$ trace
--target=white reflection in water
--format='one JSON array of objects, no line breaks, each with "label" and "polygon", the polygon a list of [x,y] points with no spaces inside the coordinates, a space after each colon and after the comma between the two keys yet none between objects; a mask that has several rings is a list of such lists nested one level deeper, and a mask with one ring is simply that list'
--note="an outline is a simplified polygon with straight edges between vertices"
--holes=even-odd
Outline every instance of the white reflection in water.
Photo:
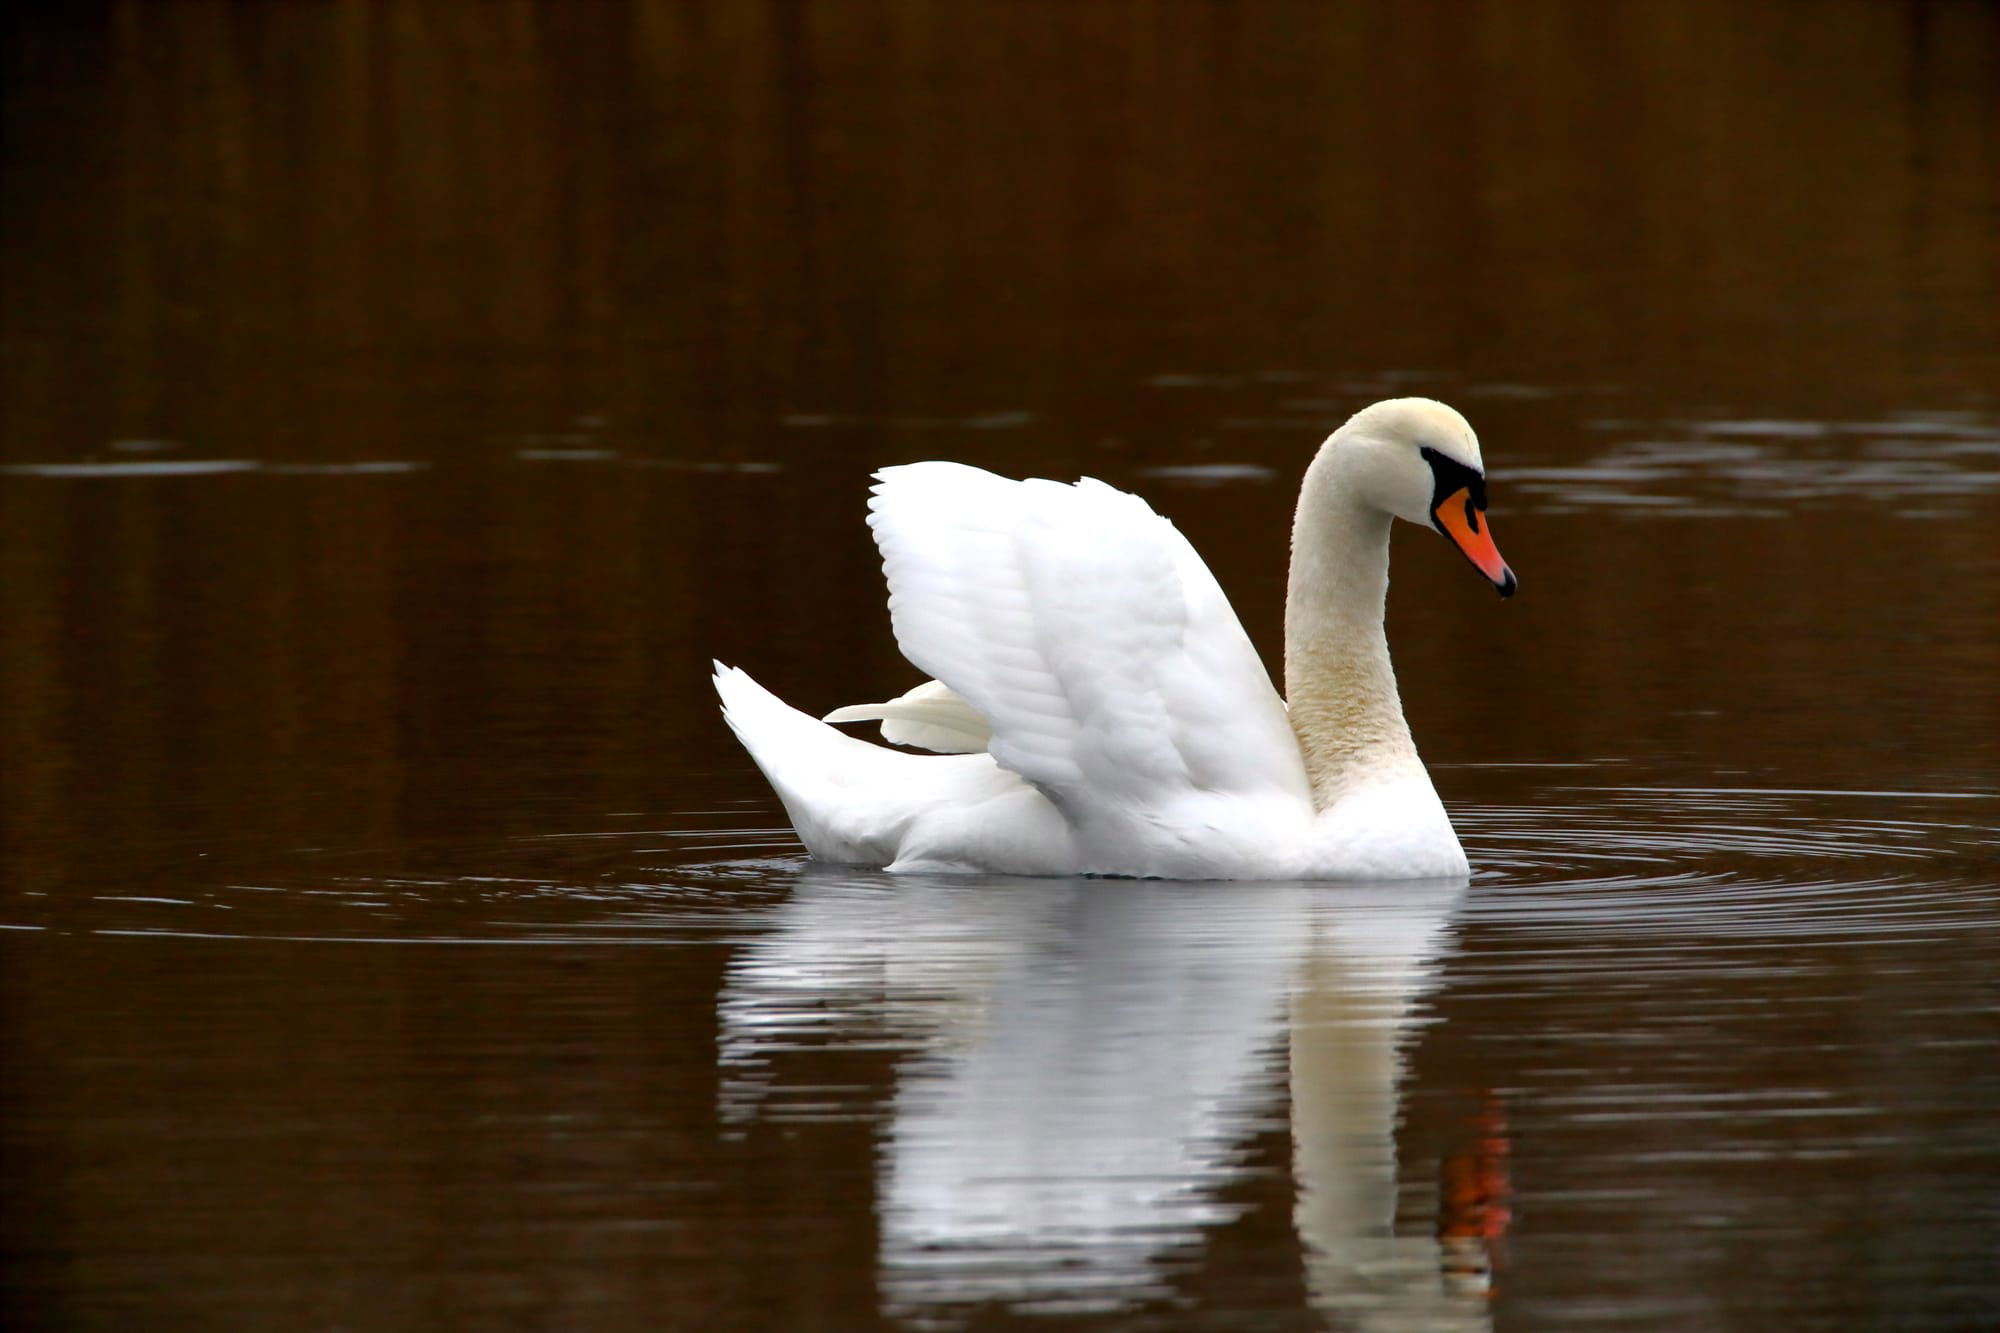
[{"label": "white reflection in water", "polygon": [[1777,419],[1637,421],[1603,420],[1586,423],[1591,429],[1632,437],[1581,463],[1506,469],[1505,485],[1544,512],[1616,507],[1683,516],[1781,514],[1797,502],[1848,499],[1935,506],[1988,497],[2000,488],[2000,422],[1976,414],[1918,413],[1875,421],[1810,421]]},{"label": "white reflection in water", "polygon": [[1042,1286],[1052,1295],[1084,1289],[1144,1288],[1153,1252],[1233,1216],[1215,1195],[1233,1170],[1232,1151],[1260,1104],[1270,1101],[1285,989],[1303,939],[1300,890],[1256,885],[1219,915],[1200,892],[1077,888],[1055,930],[1045,930],[985,992],[982,1019],[906,1070],[898,1089],[882,1170],[885,1275],[898,1303],[995,1297]]},{"label": "white reflection in water", "polygon": [[[284,476],[327,476],[397,474],[428,470],[430,463],[420,460],[370,460],[306,463],[276,463],[253,459],[196,459],[130,458],[123,459],[13,463],[0,465],[0,475],[80,479],[157,478],[256,473]],[[171,444],[121,440],[110,447],[127,452],[178,447]]]},{"label": "white reflection in water", "polygon": [[1332,890],[1318,914],[1290,1011],[1291,1105],[1297,1187],[1296,1226],[1306,1245],[1310,1288],[1316,1306],[1347,1315],[1355,1328],[1470,1329],[1490,1326],[1484,1298],[1490,1267],[1475,1235],[1440,1241],[1429,1235],[1399,1235],[1394,1225],[1398,1199],[1395,1137],[1405,1041],[1423,996],[1431,989],[1450,920],[1463,898],[1463,885],[1389,885]]},{"label": "white reflection in water", "polygon": [[720,999],[725,1116],[738,1122],[788,1110],[768,1080],[777,1053],[839,1041],[878,1046],[888,1031],[913,1055],[902,1064],[878,1167],[884,1300],[903,1315],[988,1300],[1046,1309],[1104,1309],[1168,1294],[1159,1261],[1237,1214],[1223,1188],[1242,1174],[1245,1140],[1282,1111],[1283,1060],[1290,1053],[1298,1226],[1316,1303],[1365,1327],[1486,1327],[1479,1256],[1394,1231],[1398,1191],[1394,1139],[1403,1046],[1466,886],[1190,885],[1115,882],[914,880],[818,872],[806,874],[773,930],[739,955]]}]

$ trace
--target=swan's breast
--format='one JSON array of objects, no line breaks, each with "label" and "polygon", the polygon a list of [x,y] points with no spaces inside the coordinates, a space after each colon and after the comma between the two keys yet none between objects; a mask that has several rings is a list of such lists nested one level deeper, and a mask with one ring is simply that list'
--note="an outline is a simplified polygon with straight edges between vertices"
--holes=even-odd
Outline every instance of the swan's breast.
[{"label": "swan's breast", "polygon": [[1309,841],[1306,874],[1312,877],[1390,879],[1464,877],[1470,866],[1443,806],[1427,776],[1420,769],[1415,773],[1353,787],[1317,816]]}]

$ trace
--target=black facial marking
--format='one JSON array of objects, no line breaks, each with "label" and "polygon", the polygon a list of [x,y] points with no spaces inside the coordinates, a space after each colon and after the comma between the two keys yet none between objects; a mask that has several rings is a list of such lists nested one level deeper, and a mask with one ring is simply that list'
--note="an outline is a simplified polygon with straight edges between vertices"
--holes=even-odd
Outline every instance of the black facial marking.
[{"label": "black facial marking", "polygon": [[1420,453],[1433,471],[1434,487],[1430,508],[1433,524],[1441,532],[1445,531],[1437,516],[1438,508],[1452,495],[1462,489],[1468,491],[1466,515],[1468,524],[1473,532],[1479,532],[1479,520],[1475,515],[1487,509],[1487,499],[1483,474],[1429,447],[1420,447]]}]

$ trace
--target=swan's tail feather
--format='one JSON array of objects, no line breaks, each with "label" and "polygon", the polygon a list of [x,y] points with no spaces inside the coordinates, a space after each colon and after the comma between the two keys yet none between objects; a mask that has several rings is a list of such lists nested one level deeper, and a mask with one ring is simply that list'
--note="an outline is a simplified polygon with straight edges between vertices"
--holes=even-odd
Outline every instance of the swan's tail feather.
[{"label": "swan's tail feather", "polygon": [[998,773],[982,754],[979,771],[963,769],[972,756],[918,756],[896,751],[847,735],[783,702],[740,670],[715,663],[714,679],[726,720],[776,791],[802,841],[815,858],[836,863],[884,866],[899,860],[915,823],[930,811],[982,791]]},{"label": "swan's tail feather", "polygon": [[913,755],[859,740],[785,704],[740,670],[717,663],[713,679],[727,722],[768,779],[810,854],[823,861],[907,870],[995,867],[1030,874],[1067,873],[1068,833],[1062,819],[1038,792],[985,754]]},{"label": "swan's tail feather", "polygon": [[893,845],[893,831],[878,828],[874,837],[854,837],[851,826],[843,837],[842,823],[852,826],[856,821],[842,819],[842,788],[852,788],[876,756],[892,753],[845,735],[784,703],[741,670],[716,662],[713,680],[726,721],[771,784],[808,851],[818,859],[847,863],[880,862],[878,843]]}]

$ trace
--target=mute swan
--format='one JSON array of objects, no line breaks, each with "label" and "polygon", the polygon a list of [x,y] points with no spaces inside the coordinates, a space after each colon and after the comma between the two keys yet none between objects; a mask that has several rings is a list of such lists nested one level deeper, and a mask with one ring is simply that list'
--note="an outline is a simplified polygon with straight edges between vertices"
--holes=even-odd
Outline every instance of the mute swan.
[{"label": "mute swan", "polygon": [[1184,879],[1460,877],[1469,865],[1414,746],[1401,709],[1383,627],[1391,520],[1435,526],[1507,597],[1517,586],[1482,517],[1487,505],[1479,442],[1460,413],[1431,399],[1381,401],[1355,414],[1323,443],[1306,472],[1294,520],[1285,630],[1287,710],[1217,582],[1183,536],[1139,499],[1099,482],[1011,481],[963,464],[927,461],[878,471],[868,520],[883,556],[894,632],[904,656],[935,679],[891,702],[835,710],[830,721],[880,720],[885,738],[942,752],[919,756],[862,741],[787,706],[739,670],[716,663],[714,680],[728,722],[776,791],[815,859],[906,872],[1129,875]]}]

